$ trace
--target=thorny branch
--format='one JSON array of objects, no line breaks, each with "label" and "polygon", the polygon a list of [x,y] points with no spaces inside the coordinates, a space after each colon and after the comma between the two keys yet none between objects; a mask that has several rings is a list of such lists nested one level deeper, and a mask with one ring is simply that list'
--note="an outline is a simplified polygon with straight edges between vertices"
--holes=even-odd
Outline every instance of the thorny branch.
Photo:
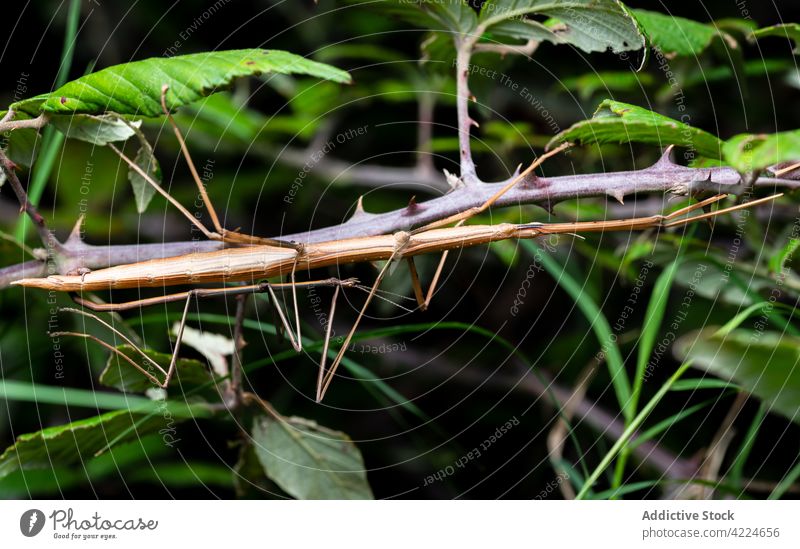
[{"label": "thorny branch", "polygon": [[[558,202],[579,198],[609,196],[621,201],[624,197],[640,193],[672,193],[682,195],[704,192],[738,194],[744,191],[739,173],[730,168],[689,168],[673,163],[666,154],[659,162],[646,169],[629,171],[563,176],[548,178],[533,176],[515,186],[499,199],[495,205],[500,207],[524,204],[538,204],[549,209]],[[481,205],[508,182],[463,186],[440,197],[381,214],[369,213],[359,210],[343,224],[287,235],[275,235],[274,238],[307,243],[392,233],[420,226]],[[59,274],[82,268],[96,269],[127,263],[221,249],[225,245],[215,241],[185,241],[145,244],[91,246],[74,237],[59,246],[53,258]],[[44,275],[45,262],[30,261],[0,269],[0,288],[5,287],[13,280]],[[777,187],[792,189],[800,188],[800,180],[760,177],[755,182],[756,187],[772,190]]]},{"label": "thorny branch", "polygon": [[43,244],[49,249],[59,251],[60,244],[50,232],[47,228],[44,218],[30,201],[15,171],[16,165],[0,150],[0,167],[8,180],[16,196],[21,208],[31,219],[40,237]]}]

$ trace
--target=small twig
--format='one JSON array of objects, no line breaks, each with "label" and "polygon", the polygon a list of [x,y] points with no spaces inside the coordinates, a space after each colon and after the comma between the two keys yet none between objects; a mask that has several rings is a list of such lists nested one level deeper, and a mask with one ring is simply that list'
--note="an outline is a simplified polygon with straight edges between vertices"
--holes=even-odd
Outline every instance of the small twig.
[{"label": "small twig", "polygon": [[45,220],[36,207],[30,202],[27,194],[15,172],[16,165],[0,150],[0,164],[20,204],[21,208],[30,218],[36,228],[42,242],[48,250],[58,252],[62,250],[61,245],[52,233],[47,229]]},{"label": "small twig", "polygon": [[471,54],[478,37],[465,35],[456,39],[456,46],[457,54],[456,58],[457,108],[457,115],[459,139],[460,174],[461,180],[467,186],[479,183],[471,151],[470,132],[472,126],[478,124],[469,116],[469,102],[472,98],[468,83],[469,79]]},{"label": "small twig", "polygon": [[502,56],[509,54],[529,56],[534,54],[541,42],[531,39],[524,44],[518,45],[495,43],[477,43],[473,49],[474,53],[486,52],[490,52],[498,54]]},{"label": "small twig", "polygon": [[[592,363],[581,372],[572,393],[566,401],[562,403],[562,413],[549,433],[547,439],[548,452],[553,466],[557,473],[568,476],[566,468],[562,465],[564,445],[568,437],[568,421],[572,420],[576,408],[580,402],[585,401],[587,390],[598,369],[598,363]],[[570,483],[560,483],[559,487],[565,499],[575,499],[576,493]]]},{"label": "small twig", "polygon": [[49,116],[44,113],[40,114],[38,117],[30,119],[16,120],[10,119],[8,115],[15,115],[14,111],[9,110],[0,122],[0,133],[2,133],[19,129],[40,129],[49,123]]},{"label": "small twig", "polygon": [[432,147],[433,127],[434,111],[436,103],[435,97],[432,93],[421,92],[418,97],[417,145],[416,150],[416,160],[415,171],[425,177],[429,177],[435,173],[435,166],[433,160]]},{"label": "small twig", "polygon": [[[735,399],[709,445],[704,452],[699,474],[700,478],[712,483],[718,481],[718,474],[728,447],[735,433],[734,424],[749,397],[747,393],[741,392],[736,395]],[[713,497],[713,488],[701,485],[698,489],[703,500]]]},{"label": "small twig", "polygon": [[243,337],[243,327],[245,316],[245,311],[248,295],[243,294],[236,297],[237,304],[234,329],[233,333],[234,343],[234,353],[232,358],[231,381],[230,387],[236,403],[241,402],[242,368],[242,350],[246,344]]}]

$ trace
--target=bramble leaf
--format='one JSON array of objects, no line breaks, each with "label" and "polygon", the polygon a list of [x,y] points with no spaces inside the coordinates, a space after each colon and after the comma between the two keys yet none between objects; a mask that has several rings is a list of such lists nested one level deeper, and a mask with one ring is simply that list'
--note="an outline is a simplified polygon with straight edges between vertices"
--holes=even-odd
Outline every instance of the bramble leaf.
[{"label": "bramble leaf", "polygon": [[682,337],[675,343],[675,352],[681,359],[693,361],[694,366],[735,383],[764,402],[772,411],[783,415],[795,423],[800,423],[800,338],[775,332],[757,332],[741,329],[725,333],[708,328]]},{"label": "bramble leaf", "polygon": [[800,160],[800,129],[772,134],[741,134],[733,137],[725,142],[723,146],[723,157],[726,162],[741,173],[746,173],[761,170],[767,167],[784,162]]},{"label": "bramble leaf", "polygon": [[112,112],[122,115],[157,117],[163,113],[160,102],[162,85],[170,86],[166,98],[168,109],[173,110],[198,100],[230,84],[235,78],[269,73],[290,74],[304,74],[341,83],[350,83],[350,75],[344,71],[288,52],[277,50],[245,49],[200,53],[164,58],[154,58],[113,66],[71,81],[51,93],[20,101],[11,106],[14,110],[37,116],[41,113],[62,114],[72,113],[97,114]]},{"label": "bramble leaf", "polygon": [[312,421],[297,417],[284,417],[277,419],[271,416],[262,416],[255,419],[252,432],[256,454],[268,477],[287,493],[298,499],[372,499],[373,495],[366,478],[365,468],[360,451],[345,433],[324,428]]},{"label": "bramble leaf", "polygon": [[103,146],[111,142],[124,141],[134,135],[141,121],[130,122],[126,123],[117,115],[102,115],[76,114],[74,115],[58,115],[51,118],[50,123],[67,137],[91,143],[96,145]]},{"label": "bramble leaf", "polygon": [[664,55],[694,56],[698,55],[708,48],[715,37],[720,36],[721,32],[714,25],[702,23],[684,18],[647,10],[636,9],[632,11],[646,32],[651,45],[659,49]]},{"label": "bramble leaf", "polygon": [[722,143],[715,135],[641,107],[611,100],[605,100],[598,107],[592,118],[577,123],[553,138],[547,147],[566,141],[585,144],[622,143],[644,143],[664,147],[668,145],[677,145],[693,149],[702,156],[719,159]]},{"label": "bramble leaf", "polygon": [[[146,209],[156,192],[156,190],[140,173],[133,169],[128,170],[128,178],[133,190],[138,213],[143,213]],[[142,145],[139,149],[134,159],[134,163],[145,173],[157,183],[161,183],[162,176],[160,165],[153,152],[152,148],[148,145]]]},{"label": "bramble leaf", "polygon": [[[643,49],[646,43],[644,35],[637,20],[619,0],[576,0],[564,1],[542,0],[489,0],[483,4],[479,18],[479,27],[492,34],[520,39],[552,42],[558,44],[568,43],[586,52],[602,52],[608,50],[617,53]],[[533,15],[544,15],[552,18],[544,24],[526,17]]]},{"label": "bramble leaf", "polygon": [[113,444],[135,441],[164,427],[165,419],[159,414],[151,415],[146,417],[126,410],[118,410],[63,425],[46,428],[40,431],[19,436],[14,445],[6,449],[0,457],[0,479],[17,470],[40,469],[51,469],[54,465],[65,466],[90,458]]},{"label": "bramble leaf", "polygon": [[[102,373],[99,378],[99,382],[103,385],[127,392],[144,392],[149,389],[155,387],[154,383],[127,361],[115,354],[111,354]],[[175,376],[171,383],[184,387],[201,385],[211,381],[211,377],[205,365],[198,361],[191,359],[178,359],[176,365]],[[136,351],[128,345],[119,345],[117,350],[129,357],[162,382],[164,375],[155,368],[148,369],[148,365]],[[171,355],[150,350],[144,350],[145,354],[154,361],[166,371],[170,365]]]},{"label": "bramble leaf", "polygon": [[792,40],[795,46],[793,51],[795,55],[800,55],[800,23],[790,23],[788,24],[781,24],[763,28],[753,31],[752,36],[755,39],[771,36],[787,38]]}]

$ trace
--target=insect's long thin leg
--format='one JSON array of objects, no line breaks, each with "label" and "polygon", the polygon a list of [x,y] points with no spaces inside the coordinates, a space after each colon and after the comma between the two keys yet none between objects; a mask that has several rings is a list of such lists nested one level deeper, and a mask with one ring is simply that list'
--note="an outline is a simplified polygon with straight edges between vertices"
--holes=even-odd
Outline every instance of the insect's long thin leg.
[{"label": "insect's long thin leg", "polygon": [[279,318],[292,346],[296,352],[301,352],[303,348],[302,345],[302,338],[299,311],[296,289],[298,285],[295,279],[297,260],[295,260],[290,276],[291,282],[285,286],[291,287],[296,329],[293,331],[281,305],[278,301],[270,284],[267,287],[274,310],[278,313]]},{"label": "insect's long thin leg", "polygon": [[277,298],[271,285],[267,285],[267,290],[269,293],[271,302],[272,302],[274,309],[277,313],[286,334],[289,339],[291,345],[297,353],[302,351],[302,342],[295,338],[294,332]]},{"label": "insect's long thin leg", "polygon": [[[126,343],[136,350],[141,357],[166,376],[163,384],[125,355],[125,358],[161,387],[166,388],[174,374],[188,313],[191,298],[203,298],[223,296],[246,296],[250,294],[268,292],[276,311],[293,346],[298,352],[302,350],[302,343],[299,339],[299,311],[296,315],[298,330],[298,338],[296,339],[289,323],[277,299],[274,289],[285,291],[290,290],[295,294],[295,309],[297,310],[296,291],[298,287],[318,287],[331,286],[335,287],[335,299],[342,287],[355,287],[359,281],[355,278],[344,279],[330,278],[328,279],[299,282],[271,284],[267,282],[244,286],[220,288],[202,288],[161,296],[120,303],[97,303],[87,300],[76,294],[71,294],[72,299],[77,303],[91,310],[107,312],[121,311],[184,300],[185,305],[169,367],[166,371],[123,334],[97,316],[79,309],[65,308],[61,310],[80,314],[94,319],[112,331]],[[93,336],[64,332],[63,335],[73,335],[90,338],[117,352],[113,347]]]},{"label": "insect's long thin leg", "polygon": [[442,254],[436,270],[432,279],[425,298],[423,310],[426,310],[429,306],[433,298],[435,290],[437,286],[449,253],[449,250],[445,250]]},{"label": "insect's long thin leg", "polygon": [[143,359],[166,375],[167,372],[154,360],[141,350],[140,347],[124,334],[116,328],[98,316],[82,310],[73,308],[66,307],[58,309],[61,311],[73,313],[92,319],[108,329],[138,353]]},{"label": "insect's long thin leg", "polygon": [[296,271],[299,254],[295,258],[290,276],[292,292],[292,296],[294,311],[295,313],[296,335],[299,347],[298,352],[302,351],[302,340],[300,319],[297,295]]},{"label": "insect's long thin leg", "polygon": [[[524,179],[548,159],[569,147],[570,143],[564,143],[558,147],[538,157],[530,166],[515,177],[507,184],[487,200],[480,206],[471,208],[462,212],[434,222],[412,231],[413,234],[455,223],[459,226],[463,225],[467,220],[483,212],[488,209],[517,184]],[[412,263],[412,282],[418,302],[420,310],[424,311],[429,307],[448,255],[448,251],[444,251],[441,257],[427,294],[423,301],[421,297],[422,293],[418,277]]]},{"label": "insect's long thin leg", "polygon": [[690,204],[684,207],[669,213],[663,215],[663,220],[672,219],[691,212],[705,207],[720,201],[730,196],[726,194],[719,194],[692,204]]},{"label": "insect's long thin leg", "polygon": [[481,213],[488,209],[517,184],[523,180],[548,159],[569,147],[570,143],[564,143],[558,147],[538,157],[530,166],[520,173],[488,199],[480,206],[474,207],[416,229],[411,233],[413,234],[445,226],[460,221],[466,221],[472,217]]},{"label": "insect's long thin leg", "polygon": [[[674,227],[683,225],[704,219],[709,219],[724,214],[753,207],[760,204],[772,201],[782,196],[784,193],[776,193],[776,194],[729,207],[706,213],[673,221],[663,224],[664,227]],[[674,216],[670,215],[665,218],[671,220]]]},{"label": "insect's long thin leg", "polygon": [[544,234],[550,234],[580,232],[600,232],[612,230],[641,230],[651,228],[662,228],[677,227],[701,220],[712,218],[728,213],[745,209],[774,200],[782,196],[782,192],[770,196],[695,216],[690,216],[679,219],[675,218],[692,212],[714,202],[721,200],[726,195],[718,195],[675,211],[669,214],[617,220],[577,222],[548,224],[540,223],[521,224],[516,227],[523,230],[532,229],[532,234],[522,236],[538,236]]},{"label": "insect's long thin leg", "polygon": [[322,353],[320,360],[319,368],[316,391],[316,401],[320,402],[323,396],[323,387],[325,378],[327,357],[332,330],[333,319],[335,314],[337,299],[339,294],[340,288],[337,286],[334,291],[334,294],[331,301],[331,306],[327,322],[325,336]]},{"label": "insect's long thin leg", "polygon": [[[126,361],[156,385],[161,386],[161,381],[131,358],[120,350],[97,337],[91,334],[66,331],[59,332],[49,332],[50,337],[77,337],[91,340],[112,352]],[[138,352],[145,354],[137,347],[135,347]],[[163,372],[160,366],[156,365],[159,369]]]},{"label": "insect's long thin leg", "polygon": [[233,242],[243,244],[254,244],[271,245],[281,247],[289,247],[297,249],[295,244],[274,239],[259,237],[225,229],[222,225],[204,184],[199,175],[183,136],[179,128],[166,104],[166,96],[169,86],[164,84],[161,90],[161,107],[177,139],[183,156],[188,166],[193,179],[197,187],[202,200],[211,218],[213,226],[223,241]]},{"label": "insect's long thin leg", "polygon": [[417,269],[413,257],[408,257],[406,258],[409,269],[409,272],[416,301],[420,310],[423,311],[427,308]]},{"label": "insect's long thin leg", "polygon": [[176,335],[176,340],[169,366],[165,380],[161,387],[165,389],[167,388],[175,370],[185,327],[190,304],[192,299],[194,296],[193,291],[189,291],[186,300],[178,331]]},{"label": "insect's long thin leg", "polygon": [[376,278],[364,304],[360,310],[358,315],[331,365],[330,369],[324,377],[324,379],[321,390],[318,390],[317,399],[317,403],[322,400],[349,346],[358,326],[382,281],[396,257],[402,253],[402,249],[408,241],[408,233],[401,233],[405,236],[403,240],[398,239],[398,243]]},{"label": "insect's long thin leg", "polygon": [[198,298],[206,298],[268,292],[268,286],[275,290],[287,291],[295,287],[303,288],[312,287],[338,286],[351,287],[358,283],[357,279],[353,278],[343,280],[335,278],[328,279],[299,282],[295,284],[283,283],[270,284],[266,282],[250,285],[219,288],[199,288],[188,291],[119,303],[97,303],[88,300],[75,293],[70,294],[74,301],[84,307],[94,311],[105,312],[113,312],[124,311],[149,306],[185,300],[191,291]]},{"label": "insect's long thin leg", "polygon": [[111,143],[106,145],[121,158],[133,170],[139,175],[158,192],[163,196],[185,217],[202,232],[205,237],[211,240],[220,240],[222,236],[209,230],[193,215],[137,164]]},{"label": "insect's long thin leg", "polygon": [[213,226],[220,235],[224,234],[225,229],[222,226],[216,211],[207,193],[205,186],[200,178],[185,141],[180,130],[174,120],[171,113],[166,104],[166,94],[169,88],[168,84],[164,84],[161,89],[161,103],[162,109],[168,121],[172,128],[180,147],[182,153],[191,173],[193,179],[196,184],[202,200],[211,218]]}]

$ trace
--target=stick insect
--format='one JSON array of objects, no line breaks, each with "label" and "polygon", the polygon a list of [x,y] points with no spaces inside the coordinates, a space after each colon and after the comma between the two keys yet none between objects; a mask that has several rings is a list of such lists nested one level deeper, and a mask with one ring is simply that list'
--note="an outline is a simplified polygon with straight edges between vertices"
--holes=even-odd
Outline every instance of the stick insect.
[{"label": "stick insect", "polygon": [[[302,244],[258,237],[227,230],[222,226],[195,167],[185,141],[165,102],[167,89],[164,85],[161,97],[162,108],[173,130],[202,200],[210,215],[215,230],[208,229],[133,161],[111,145],[114,151],[209,238],[222,241],[230,246],[219,251],[196,253],[111,267],[95,271],[18,280],[11,284],[55,291],[70,292],[77,303],[91,310],[113,312],[178,301],[185,303],[169,368],[165,371],[155,363],[164,376],[163,383],[126,356],[124,358],[165,389],[173,376],[191,299],[199,298],[267,293],[292,346],[298,353],[303,349],[297,295],[297,288],[319,286],[334,287],[317,378],[316,401],[322,401],[367,309],[391,266],[402,260],[407,261],[417,306],[423,311],[430,304],[449,250],[505,240],[536,238],[544,235],[676,227],[756,205],[777,198],[780,194],[696,215],[689,215],[723,199],[728,195],[716,195],[664,215],[615,220],[556,223],[505,223],[490,225],[466,225],[466,221],[489,208],[506,192],[529,175],[546,160],[564,149],[564,145],[542,155],[482,205],[413,230],[375,236]],[[329,368],[327,362],[333,320],[340,289],[354,287],[367,291],[367,297]],[[385,261],[371,287],[361,286],[356,279],[329,279],[303,282],[296,282],[295,272],[351,263]],[[193,289],[177,293],[120,303],[97,303],[82,296],[82,292],[189,285],[244,283],[243,285]],[[423,293],[413,256],[434,252],[443,252],[427,293]],[[294,329],[277,298],[275,290],[291,291],[294,313]],[[289,283],[269,283],[267,279],[289,275]],[[155,365],[144,353],[140,352],[144,359]],[[85,334],[68,333],[74,335],[94,338]]]}]

